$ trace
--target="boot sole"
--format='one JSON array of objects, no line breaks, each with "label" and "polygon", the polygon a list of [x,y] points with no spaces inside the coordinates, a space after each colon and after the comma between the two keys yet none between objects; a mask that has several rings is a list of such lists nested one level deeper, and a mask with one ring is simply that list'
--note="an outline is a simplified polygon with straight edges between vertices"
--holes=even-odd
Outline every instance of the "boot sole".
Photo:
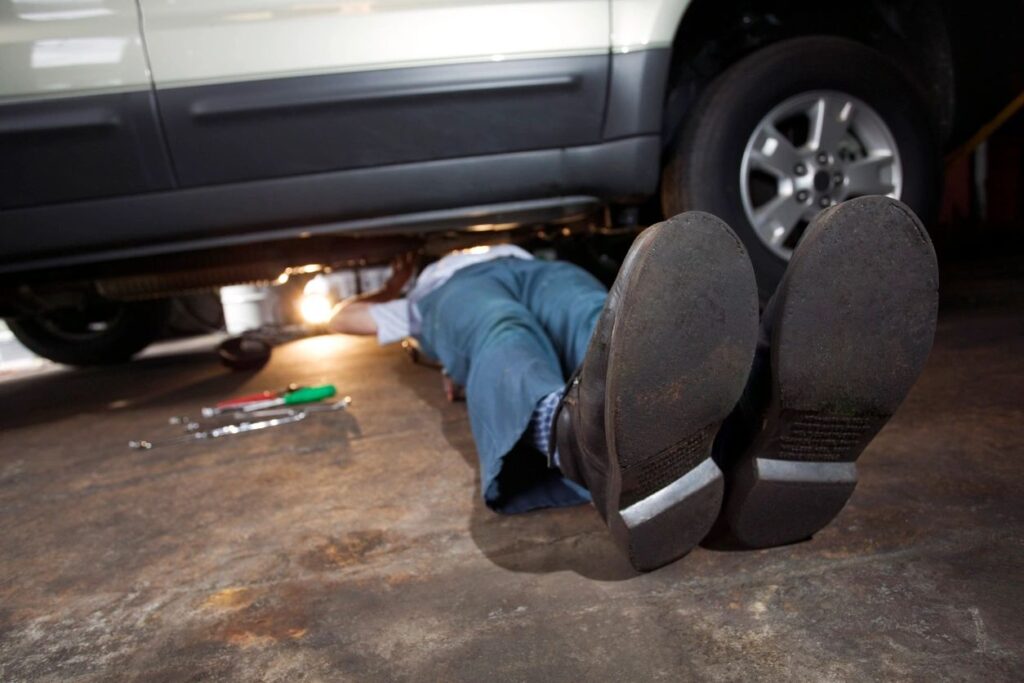
[{"label": "boot sole", "polygon": [[725,523],[734,540],[748,547],[768,547],[802,541],[826,526],[843,509],[857,483],[856,459],[897,409],[920,374],[932,346],[938,307],[938,275],[934,251],[922,223],[904,204],[883,197],[865,197],[845,203],[842,211],[831,210],[818,217],[821,225],[798,250],[779,289],[778,320],[772,344],[773,395],[761,433],[733,471],[724,512]]},{"label": "boot sole", "polygon": [[639,571],[654,569],[683,556],[702,540],[722,509],[723,475],[709,455],[718,428],[740,398],[752,362],[758,331],[758,303],[755,277],[744,247],[724,222],[708,214],[689,212],[650,228],[649,244],[629,274],[609,343],[605,421],[609,460],[605,516],[613,537]]}]

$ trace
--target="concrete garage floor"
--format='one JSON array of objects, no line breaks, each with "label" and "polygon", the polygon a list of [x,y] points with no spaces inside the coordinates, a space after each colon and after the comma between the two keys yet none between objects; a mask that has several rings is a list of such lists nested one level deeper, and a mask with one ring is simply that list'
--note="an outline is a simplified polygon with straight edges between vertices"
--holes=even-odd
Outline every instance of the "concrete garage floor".
[{"label": "concrete garage floor", "polygon": [[[348,338],[313,338],[288,345],[258,374],[228,374],[210,354],[210,340],[167,346],[128,367],[34,374],[0,382],[0,510],[0,680],[23,680],[466,680],[1015,680],[1024,669],[1024,400],[1024,310],[1019,306],[946,310],[926,373],[894,420],[861,458],[861,485],[840,518],[811,542],[759,552],[697,550],[680,562],[648,575],[635,575],[614,549],[595,512],[586,507],[503,518],[484,509],[477,492],[475,459],[464,406],[444,403],[437,372],[411,364],[399,349]],[[126,449],[128,439],[171,433],[165,421],[225,396],[294,382],[334,381],[355,399],[351,410],[262,433],[141,453]]]}]

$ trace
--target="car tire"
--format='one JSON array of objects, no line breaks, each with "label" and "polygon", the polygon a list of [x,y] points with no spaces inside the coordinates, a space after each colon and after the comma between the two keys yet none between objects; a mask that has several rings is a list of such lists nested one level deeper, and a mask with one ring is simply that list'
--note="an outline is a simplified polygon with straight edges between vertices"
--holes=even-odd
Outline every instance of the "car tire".
[{"label": "car tire", "polygon": [[[14,336],[26,347],[37,355],[59,363],[75,366],[109,365],[126,361],[154,341],[164,329],[170,314],[169,300],[136,302],[104,302],[87,310],[8,319],[7,323]],[[102,326],[97,330],[97,320]]]},{"label": "car tire", "polygon": [[[754,265],[762,301],[770,296],[784,272],[788,257],[813,214],[828,204],[863,194],[890,194],[911,206],[928,225],[934,211],[938,194],[937,137],[922,98],[898,65],[878,51],[847,39],[831,37],[805,37],[779,42],[755,52],[729,68],[702,92],[669,150],[662,178],[661,201],[666,216],[689,210],[705,210],[727,221],[746,245]],[[812,156],[810,168],[800,164],[792,165],[789,179],[780,176],[787,150]],[[786,119],[789,102],[800,113],[805,102],[817,102],[801,124],[802,113]],[[774,140],[778,158],[770,160],[770,173],[760,169]],[[831,144],[835,135],[814,132],[845,129],[841,143]],[[777,193],[771,204],[758,204],[758,193]],[[819,192],[822,171],[835,182]],[[796,211],[805,212],[786,233],[785,227]],[[843,101],[852,103],[837,116],[831,115]],[[791,145],[779,144],[779,137],[768,139],[781,131]],[[892,162],[887,162],[883,150],[893,144]],[[874,180],[863,181],[870,164]],[[769,221],[777,205],[778,221]],[[824,156],[814,150],[818,140]],[[816,111],[830,114],[815,118]],[[799,207],[792,203],[803,196]],[[827,121],[815,129],[816,121]]]}]

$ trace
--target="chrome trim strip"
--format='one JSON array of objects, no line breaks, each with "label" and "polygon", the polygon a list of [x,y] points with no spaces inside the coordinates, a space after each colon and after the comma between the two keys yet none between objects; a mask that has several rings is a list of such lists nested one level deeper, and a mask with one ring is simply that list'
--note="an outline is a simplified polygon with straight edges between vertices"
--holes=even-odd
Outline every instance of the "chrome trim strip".
[{"label": "chrome trim strip", "polygon": [[269,111],[305,109],[339,104],[380,102],[456,94],[460,95],[523,90],[569,89],[580,84],[581,78],[576,75],[567,74],[556,76],[470,82],[453,82],[422,85],[399,86],[356,92],[328,92],[321,94],[308,94],[296,97],[291,93],[282,94],[272,91],[245,96],[213,97],[194,101],[189,108],[190,114],[197,119],[204,119]]}]

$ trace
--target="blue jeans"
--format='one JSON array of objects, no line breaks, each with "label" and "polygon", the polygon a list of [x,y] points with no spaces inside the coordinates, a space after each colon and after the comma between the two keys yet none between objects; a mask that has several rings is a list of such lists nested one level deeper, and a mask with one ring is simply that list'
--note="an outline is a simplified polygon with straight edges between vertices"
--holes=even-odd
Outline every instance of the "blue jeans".
[{"label": "blue jeans", "polygon": [[607,295],[605,287],[587,272],[569,263],[503,258],[461,269],[446,283],[418,303],[423,325],[418,340],[429,354],[440,360],[453,380],[465,387],[469,417],[480,463],[481,487],[486,504],[499,512],[514,513],[545,507],[576,505],[590,500],[587,491],[563,477],[557,469],[547,468],[546,457],[522,440],[537,402],[562,387],[582,360]]}]

